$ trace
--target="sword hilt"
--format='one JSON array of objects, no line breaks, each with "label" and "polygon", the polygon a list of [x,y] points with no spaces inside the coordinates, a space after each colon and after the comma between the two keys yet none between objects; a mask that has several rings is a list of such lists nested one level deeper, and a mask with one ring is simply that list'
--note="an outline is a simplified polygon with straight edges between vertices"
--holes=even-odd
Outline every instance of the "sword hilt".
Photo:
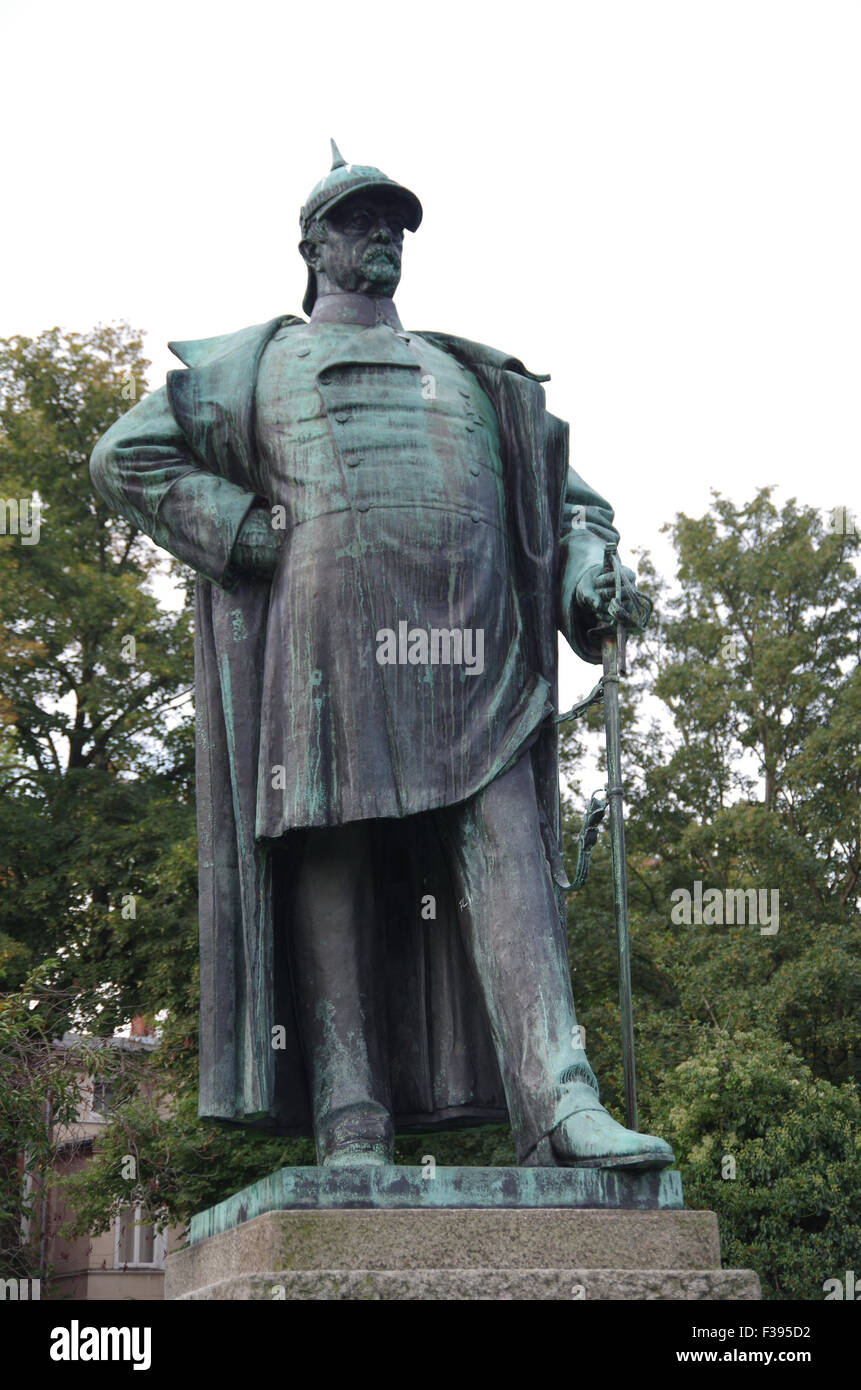
[{"label": "sword hilt", "polygon": [[618,675],[623,676],[627,674],[626,656],[628,628],[643,632],[652,614],[652,601],[639,593],[625,576],[619,559],[616,543],[608,542],[604,548],[603,573],[614,577],[614,593],[607,606],[608,621],[591,630],[588,636],[600,639],[613,638],[616,642]]}]

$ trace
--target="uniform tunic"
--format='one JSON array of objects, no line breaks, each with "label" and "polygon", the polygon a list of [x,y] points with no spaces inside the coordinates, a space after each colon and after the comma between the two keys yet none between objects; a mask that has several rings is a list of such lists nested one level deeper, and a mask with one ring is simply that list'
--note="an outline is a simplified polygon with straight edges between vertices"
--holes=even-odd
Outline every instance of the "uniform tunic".
[{"label": "uniform tunic", "polygon": [[[513,586],[497,421],[490,403],[472,374],[434,345],[386,326],[322,323],[281,329],[268,344],[261,359],[256,398],[260,485],[286,529],[271,592],[265,659],[256,834],[271,840],[294,828],[329,825],[369,818],[406,816],[463,801],[491,781],[529,744],[543,718],[552,711],[547,681],[527,667],[521,617]],[[483,667],[433,661],[432,630],[472,633],[472,656],[483,633]],[[418,630],[428,635],[428,653],[413,643],[420,662],[379,663],[384,629],[402,640]]]}]

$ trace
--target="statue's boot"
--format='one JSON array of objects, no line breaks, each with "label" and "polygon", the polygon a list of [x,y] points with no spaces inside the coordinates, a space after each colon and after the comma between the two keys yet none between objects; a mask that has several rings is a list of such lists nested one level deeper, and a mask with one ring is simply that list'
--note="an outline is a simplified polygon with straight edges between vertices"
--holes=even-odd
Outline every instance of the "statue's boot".
[{"label": "statue's boot", "polygon": [[360,1165],[381,1166],[394,1163],[394,1129],[391,1116],[382,1106],[370,1102],[346,1108],[328,1115],[314,1128],[320,1164],[327,1167]]},{"label": "statue's boot", "polygon": [[557,1107],[557,1113],[564,1111],[565,1115],[522,1161],[524,1166],[563,1166],[605,1168],[623,1168],[629,1171],[643,1171],[663,1168],[674,1162],[674,1154],[669,1144],[659,1138],[627,1129],[612,1118],[589,1085],[578,1082],[569,1088]]},{"label": "statue's boot", "polygon": [[308,831],[301,849],[288,936],[295,1004],[310,1093],[318,1164],[325,1166],[382,1165],[394,1162],[394,1139],[385,1038],[385,1001],[381,987],[384,976],[378,915],[375,910],[370,832],[367,823],[355,823],[340,827]]}]

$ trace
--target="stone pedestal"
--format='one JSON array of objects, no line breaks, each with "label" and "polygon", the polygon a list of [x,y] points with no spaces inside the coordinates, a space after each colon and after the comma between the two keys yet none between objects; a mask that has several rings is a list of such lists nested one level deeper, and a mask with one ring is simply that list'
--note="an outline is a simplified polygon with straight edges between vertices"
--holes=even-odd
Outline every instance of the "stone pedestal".
[{"label": "stone pedestal", "polygon": [[714,1213],[684,1211],[679,1174],[670,1172],[633,1176],[607,1170],[438,1168],[432,1177],[419,1168],[284,1169],[192,1219],[191,1245],[166,1259],[165,1298],[186,1300],[257,1299],[362,1300],[759,1299],[759,1280],[751,1271],[721,1271],[717,1222]]}]

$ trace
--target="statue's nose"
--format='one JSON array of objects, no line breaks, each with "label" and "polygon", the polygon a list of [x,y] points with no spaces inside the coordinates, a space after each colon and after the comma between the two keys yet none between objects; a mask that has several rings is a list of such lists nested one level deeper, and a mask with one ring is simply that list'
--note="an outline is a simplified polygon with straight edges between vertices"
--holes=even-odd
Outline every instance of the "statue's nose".
[{"label": "statue's nose", "polygon": [[373,234],[373,239],[388,242],[392,240],[392,236],[391,231],[385,222],[377,225]]}]

